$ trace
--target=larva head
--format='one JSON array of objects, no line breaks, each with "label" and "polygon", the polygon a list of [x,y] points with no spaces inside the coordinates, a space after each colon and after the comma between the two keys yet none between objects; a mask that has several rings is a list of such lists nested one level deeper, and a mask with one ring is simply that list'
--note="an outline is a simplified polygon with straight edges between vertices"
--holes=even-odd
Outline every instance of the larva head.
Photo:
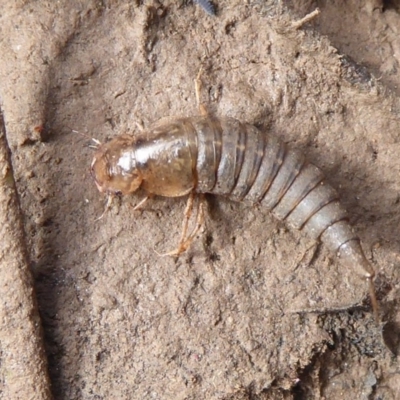
[{"label": "larva head", "polygon": [[111,195],[123,195],[132,193],[138,189],[142,182],[142,176],[136,166],[135,153],[135,140],[132,136],[126,135],[122,135],[107,143],[100,145],[96,152],[91,165],[91,173],[94,180],[99,191]]}]

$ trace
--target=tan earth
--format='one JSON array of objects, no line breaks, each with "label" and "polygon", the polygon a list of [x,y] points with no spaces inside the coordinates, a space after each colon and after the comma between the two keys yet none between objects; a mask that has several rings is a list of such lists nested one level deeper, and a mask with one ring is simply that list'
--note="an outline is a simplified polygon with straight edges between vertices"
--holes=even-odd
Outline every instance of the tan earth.
[{"label": "tan earth", "polygon": [[[214,0],[218,15],[210,16],[197,4],[189,1],[67,0],[58,1],[0,0],[0,100],[15,174],[11,174],[4,142],[0,156],[2,242],[0,256],[0,399],[162,399],[222,399],[237,400],[294,399],[400,399],[400,99],[400,11],[395,1],[266,1]],[[366,283],[356,273],[341,266],[336,256],[297,231],[292,231],[261,209],[209,195],[205,228],[189,250],[177,259],[157,255],[177,246],[186,199],[153,199],[142,213],[131,210],[142,194],[118,200],[99,222],[105,203],[88,173],[94,151],[88,146],[91,136],[103,142],[122,133],[135,133],[138,121],[146,126],[167,115],[189,116],[198,114],[193,81],[201,67],[204,71],[202,97],[211,113],[231,116],[256,125],[302,151],[325,172],[328,180],[339,192],[377,274],[376,286],[380,304],[380,324],[374,324]],[[19,194],[30,262],[27,258],[13,187],[14,179]],[[308,21],[298,21],[318,7],[321,13]]]}]

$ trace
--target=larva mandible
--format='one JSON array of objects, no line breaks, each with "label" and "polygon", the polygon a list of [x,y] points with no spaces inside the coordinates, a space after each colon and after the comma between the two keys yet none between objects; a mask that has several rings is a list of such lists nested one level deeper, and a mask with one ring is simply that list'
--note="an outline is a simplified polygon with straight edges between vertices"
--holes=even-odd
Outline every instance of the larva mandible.
[{"label": "larva mandible", "polygon": [[109,196],[130,194],[142,187],[148,194],[170,197],[184,196],[190,193],[211,193],[254,204],[258,203],[280,220],[284,221],[291,227],[303,231],[315,240],[321,240],[332,252],[336,253],[344,266],[351,268],[362,268],[364,278],[369,282],[371,301],[376,316],[377,306],[373,284],[374,271],[364,254],[359,239],[347,221],[347,214],[340,204],[337,192],[325,182],[323,173],[319,168],[308,162],[300,152],[289,148],[275,136],[265,134],[253,126],[228,117],[219,118],[208,115],[188,118],[173,118],[164,123],[158,123],[140,136],[122,135],[98,147],[91,166],[91,172],[99,191]]}]

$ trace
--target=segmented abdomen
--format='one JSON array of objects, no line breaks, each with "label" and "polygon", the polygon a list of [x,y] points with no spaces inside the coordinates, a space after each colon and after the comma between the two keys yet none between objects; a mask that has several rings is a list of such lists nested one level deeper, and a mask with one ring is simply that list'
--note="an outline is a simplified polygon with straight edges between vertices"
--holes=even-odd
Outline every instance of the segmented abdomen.
[{"label": "segmented abdomen", "polygon": [[331,251],[337,251],[347,243],[354,245],[359,240],[347,221],[347,214],[340,204],[338,195],[334,189],[324,182],[324,176],[320,169],[305,160],[304,156],[298,152],[290,149],[275,136],[266,135],[251,125],[242,123],[232,118],[209,118],[197,118],[191,121],[196,133],[198,154],[196,167],[197,177],[196,191],[202,193],[212,193],[226,196],[235,200],[259,203],[280,220],[285,220],[289,226],[302,230],[315,240],[321,239]]}]

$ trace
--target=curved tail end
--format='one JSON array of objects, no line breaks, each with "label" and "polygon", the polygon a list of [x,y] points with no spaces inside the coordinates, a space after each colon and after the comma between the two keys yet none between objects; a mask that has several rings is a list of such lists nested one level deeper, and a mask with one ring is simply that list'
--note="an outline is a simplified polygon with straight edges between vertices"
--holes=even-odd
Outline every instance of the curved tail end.
[{"label": "curved tail end", "polygon": [[369,287],[369,293],[371,304],[376,322],[379,325],[379,309],[374,284],[374,280],[375,272],[371,264],[366,258],[361,246],[359,239],[354,239],[345,243],[339,248],[338,253],[341,263],[352,269],[357,268],[359,273],[367,280]]}]

